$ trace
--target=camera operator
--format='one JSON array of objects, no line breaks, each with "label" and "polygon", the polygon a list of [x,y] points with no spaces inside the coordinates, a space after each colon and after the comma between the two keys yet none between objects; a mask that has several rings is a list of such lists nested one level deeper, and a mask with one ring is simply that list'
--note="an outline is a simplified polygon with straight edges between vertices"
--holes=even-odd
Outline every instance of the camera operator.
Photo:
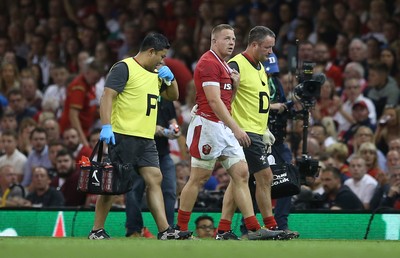
[{"label": "camera operator", "polygon": [[[267,60],[263,64],[268,75],[268,84],[270,88],[270,110],[268,127],[275,138],[275,141],[272,146],[272,153],[276,163],[291,163],[292,159],[292,153],[288,146],[285,142],[286,134],[287,121],[290,117],[290,113],[289,109],[292,103],[287,101],[282,85],[279,79],[279,71],[278,60],[275,54],[273,53],[269,55]],[[288,230],[288,217],[291,206],[291,196],[278,198],[275,207],[274,216],[280,230],[283,230],[293,238],[299,237],[299,232]]]}]

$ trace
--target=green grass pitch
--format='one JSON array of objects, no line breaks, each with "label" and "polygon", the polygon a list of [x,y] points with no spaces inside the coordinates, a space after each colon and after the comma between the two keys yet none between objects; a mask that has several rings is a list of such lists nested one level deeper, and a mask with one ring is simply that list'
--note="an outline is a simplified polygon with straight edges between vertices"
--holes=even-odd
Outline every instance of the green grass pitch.
[{"label": "green grass pitch", "polygon": [[121,258],[125,257],[136,258],[158,257],[163,258],[210,258],[215,257],[220,258],[227,257],[232,258],[236,257],[245,258],[271,257],[276,258],[286,257],[297,258],[305,257],[310,258],[318,257],[325,258],[343,258],[347,257],[356,258],[391,258],[400,257],[400,241],[350,240],[305,240],[299,239],[287,241],[221,241],[209,240],[161,241],[153,239],[144,239],[140,238],[130,239],[122,237],[104,241],[94,241],[81,238],[21,237],[1,237],[0,242],[0,257],[8,257],[17,258],[21,257],[56,258],[68,257],[99,258],[103,257],[112,258]]}]

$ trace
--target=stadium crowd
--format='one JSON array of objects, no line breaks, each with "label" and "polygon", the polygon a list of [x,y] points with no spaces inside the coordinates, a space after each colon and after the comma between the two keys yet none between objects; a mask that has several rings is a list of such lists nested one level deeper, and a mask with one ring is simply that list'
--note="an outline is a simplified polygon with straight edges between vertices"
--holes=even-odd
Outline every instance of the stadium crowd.
[{"label": "stadium crowd", "polygon": [[[321,175],[314,181],[302,186],[302,192],[293,198],[293,209],[363,209],[372,210],[382,206],[400,209],[400,71],[400,0],[367,0],[319,0],[265,1],[159,0],[9,0],[0,2],[0,188],[1,206],[45,207],[50,206],[93,206],[97,197],[75,191],[79,174],[78,163],[82,156],[89,156],[99,137],[100,127],[98,108],[108,70],[116,61],[137,54],[141,40],[150,32],[161,32],[171,41],[171,48],[164,61],[174,74],[179,87],[179,100],[174,103],[182,134],[176,139],[169,140],[171,153],[176,167],[178,198],[190,174],[190,159],[185,144],[186,130],[191,118],[190,111],[195,104],[193,74],[197,61],[210,46],[211,28],[220,23],[230,24],[235,28],[236,45],[232,56],[245,51],[249,29],[257,25],[266,26],[276,33],[275,53],[279,59],[280,78],[286,95],[300,106],[293,91],[296,84],[297,62],[310,61],[315,63],[314,72],[323,72],[328,78],[321,88],[321,94],[311,112],[307,154],[320,161]],[[206,184],[196,203],[197,208],[221,208],[221,194],[228,184],[230,178],[221,166],[217,166],[212,177]],[[288,123],[286,140],[295,156],[301,155],[303,121],[295,118]],[[349,190],[356,195],[354,203],[340,202],[340,195]],[[117,207],[124,207],[124,197],[120,196],[113,204]]]}]

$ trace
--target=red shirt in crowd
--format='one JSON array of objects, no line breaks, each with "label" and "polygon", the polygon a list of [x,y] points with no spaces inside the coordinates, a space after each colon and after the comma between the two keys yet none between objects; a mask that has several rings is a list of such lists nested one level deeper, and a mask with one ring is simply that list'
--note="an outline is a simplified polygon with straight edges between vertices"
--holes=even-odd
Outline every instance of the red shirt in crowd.
[{"label": "red shirt in crowd", "polygon": [[79,110],[79,118],[81,125],[82,129],[87,137],[89,134],[89,130],[93,124],[97,115],[97,106],[94,86],[87,84],[86,80],[85,80],[83,75],[79,75],[70,83],[67,89],[67,94],[62,115],[59,122],[61,131],[62,132],[66,129],[71,126],[69,115],[70,108],[74,108]]}]

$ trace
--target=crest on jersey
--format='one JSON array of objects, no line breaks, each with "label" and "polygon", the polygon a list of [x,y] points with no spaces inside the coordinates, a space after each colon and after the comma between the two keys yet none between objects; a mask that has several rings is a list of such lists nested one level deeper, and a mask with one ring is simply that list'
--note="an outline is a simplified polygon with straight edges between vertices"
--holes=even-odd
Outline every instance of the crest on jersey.
[{"label": "crest on jersey", "polygon": [[208,155],[211,151],[212,147],[208,144],[206,144],[202,146],[202,152],[204,155]]}]

